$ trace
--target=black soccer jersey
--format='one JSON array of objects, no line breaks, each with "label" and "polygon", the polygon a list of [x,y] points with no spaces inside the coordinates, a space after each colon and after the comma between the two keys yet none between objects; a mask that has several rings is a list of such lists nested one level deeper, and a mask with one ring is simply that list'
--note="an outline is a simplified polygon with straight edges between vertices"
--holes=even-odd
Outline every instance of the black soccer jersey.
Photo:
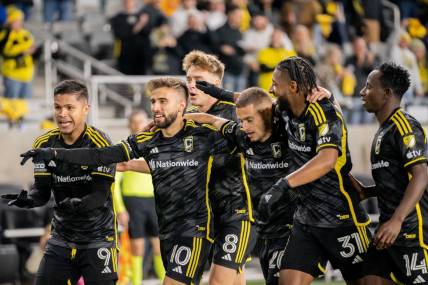
[{"label": "black soccer jersey", "polygon": [[206,238],[211,241],[212,223],[211,219],[212,215],[208,195],[208,184],[210,180],[213,158],[213,154],[220,150],[221,146],[217,144],[220,134],[210,126],[199,125],[189,119],[181,131],[174,136],[169,138],[163,136],[160,130],[153,132],[144,132],[137,135],[132,135],[120,143],[110,147],[95,150],[83,149],[66,152],[58,152],[58,159],[80,164],[95,165],[124,161],[143,156],[150,166],[153,183],[160,234],[160,239],[168,239],[174,237],[195,237]]},{"label": "black soccer jersey", "polygon": [[[371,152],[372,174],[376,184],[376,190],[378,197],[380,212],[380,224],[390,219],[403,198],[404,194],[409,182],[409,173],[408,169],[412,166],[419,163],[427,163],[427,138],[421,125],[416,119],[399,109],[397,109],[391,115],[380,127],[375,136],[372,145]],[[399,235],[395,244],[405,246],[416,246],[420,244],[428,249],[426,238],[428,234],[428,193],[426,190],[420,201],[415,208],[404,221]]]},{"label": "black soccer jersey", "polygon": [[[97,167],[83,166],[53,160],[49,162],[37,162],[34,169],[35,183],[41,195],[50,196],[50,191],[52,191],[55,201],[52,223],[52,237],[48,242],[61,246],[72,246],[78,248],[87,248],[103,246],[110,247],[116,245],[116,223],[112,199],[111,186],[114,180],[115,165],[110,165]],[[33,144],[33,148],[42,148],[46,147],[71,149],[84,147],[89,148],[99,148],[111,145],[110,139],[101,131],[88,125],[83,133],[73,145],[65,144],[58,129],[53,130],[37,138]],[[69,198],[82,198],[82,205],[71,211],[60,203]]]},{"label": "black soccer jersey", "polygon": [[[276,181],[290,172],[290,166],[289,164],[291,160],[285,138],[280,134],[274,134],[266,142],[251,142],[240,128],[238,123],[233,121],[229,121],[222,126],[221,131],[230,144],[237,146],[242,155],[241,160],[245,165],[247,177],[244,172],[244,181],[248,180],[248,185],[251,192],[254,209],[257,209],[261,196],[270,189],[272,185],[276,183]],[[284,193],[269,222],[259,228],[259,233],[261,238],[278,238],[286,236],[290,229],[293,222],[293,217],[296,207],[296,193]],[[257,220],[257,211],[254,212]]]},{"label": "black soccer jersey", "polygon": [[[248,220],[253,221],[253,212],[254,208],[252,204],[250,192],[247,186],[243,182],[244,169],[241,164],[240,155],[231,147],[227,147],[227,142],[224,140],[222,144],[224,144],[223,151],[215,155],[214,158],[212,178],[210,182],[210,198],[212,202],[215,219],[220,223],[227,223],[236,220]],[[230,120],[237,121],[236,108],[234,103],[223,101],[217,101],[206,113],[226,119]],[[197,112],[198,108],[194,106],[189,108],[189,112]]]},{"label": "black soccer jersey", "polygon": [[320,227],[339,227],[353,224],[360,226],[368,223],[368,216],[359,204],[357,193],[352,189],[348,175],[352,167],[348,144],[347,130],[341,115],[329,100],[325,99],[316,103],[309,103],[300,117],[295,118],[287,114],[292,113],[277,107],[284,122],[288,137],[288,146],[296,169],[302,166],[314,157],[322,148],[335,148],[340,152],[334,169],[314,182],[298,187],[300,201],[294,218],[298,223]]}]

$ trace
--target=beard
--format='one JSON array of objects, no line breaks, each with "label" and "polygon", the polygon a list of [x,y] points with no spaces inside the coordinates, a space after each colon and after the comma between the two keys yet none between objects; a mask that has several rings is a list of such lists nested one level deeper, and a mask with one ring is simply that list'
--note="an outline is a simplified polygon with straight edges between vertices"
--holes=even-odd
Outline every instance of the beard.
[{"label": "beard", "polygon": [[160,122],[155,119],[154,118],[154,123],[156,127],[163,129],[167,128],[176,120],[178,115],[178,111],[170,114],[164,114],[165,118],[164,120]]},{"label": "beard", "polygon": [[277,97],[277,101],[280,109],[283,110],[288,110],[290,109],[288,101],[283,97]]}]

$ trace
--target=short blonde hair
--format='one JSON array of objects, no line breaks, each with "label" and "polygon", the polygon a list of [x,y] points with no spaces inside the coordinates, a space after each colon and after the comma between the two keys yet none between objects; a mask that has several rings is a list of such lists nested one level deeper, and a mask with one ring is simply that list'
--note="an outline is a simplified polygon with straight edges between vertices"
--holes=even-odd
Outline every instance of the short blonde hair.
[{"label": "short blonde hair", "polygon": [[187,72],[189,68],[193,66],[201,68],[209,72],[214,74],[220,78],[220,80],[223,78],[225,66],[215,55],[209,54],[198,50],[194,50],[186,55],[183,60],[183,64],[182,67],[185,72]]},{"label": "short blonde hair", "polygon": [[146,91],[149,97],[154,90],[161,88],[167,88],[174,89],[180,91],[180,94],[181,92],[187,101],[188,97],[188,90],[185,82],[179,79],[170,77],[160,77],[162,78],[153,79],[149,81],[146,85]]}]

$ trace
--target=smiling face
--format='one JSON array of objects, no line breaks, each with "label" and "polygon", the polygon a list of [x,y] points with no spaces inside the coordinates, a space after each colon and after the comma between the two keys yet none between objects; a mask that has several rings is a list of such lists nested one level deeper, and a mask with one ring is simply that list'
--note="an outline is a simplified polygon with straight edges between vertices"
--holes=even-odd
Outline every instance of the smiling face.
[{"label": "smiling face", "polygon": [[89,106],[87,101],[84,97],[79,95],[80,94],[72,93],[70,94],[58,94],[54,96],[54,111],[55,120],[61,133],[65,135],[73,136],[77,135],[78,136],[83,132],[89,110]]},{"label": "smiling face", "polygon": [[284,106],[289,106],[293,99],[292,96],[296,97],[297,89],[296,82],[290,80],[289,75],[288,77],[288,72],[279,70],[280,69],[276,68],[273,74],[272,79],[272,84],[269,90],[270,94],[271,93],[277,98],[279,103]]},{"label": "smiling face", "polygon": [[183,95],[177,90],[172,88],[164,87],[159,88],[155,89],[151,92],[151,110],[153,114],[153,119],[155,126],[161,129],[166,129],[177,120],[182,120],[183,112],[186,107],[186,101]]},{"label": "smiling face", "polygon": [[360,95],[362,100],[363,107],[370,113],[376,113],[385,105],[387,98],[386,90],[382,85],[380,80],[381,72],[378,70],[373,70],[369,75],[367,79],[365,87],[360,91]]},{"label": "smiling face", "polygon": [[187,86],[189,91],[190,101],[192,105],[204,108],[208,108],[218,100],[205,93],[197,88],[196,87],[196,80],[202,80],[220,87],[221,80],[217,75],[202,68],[194,65],[189,67],[186,73]]}]

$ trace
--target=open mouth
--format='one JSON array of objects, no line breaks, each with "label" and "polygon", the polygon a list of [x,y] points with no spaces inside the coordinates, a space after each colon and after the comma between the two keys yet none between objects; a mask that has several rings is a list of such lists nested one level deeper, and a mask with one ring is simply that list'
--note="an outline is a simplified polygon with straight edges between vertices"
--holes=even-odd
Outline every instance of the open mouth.
[{"label": "open mouth", "polygon": [[70,121],[59,121],[58,123],[59,127],[64,128],[69,126],[73,123]]}]

